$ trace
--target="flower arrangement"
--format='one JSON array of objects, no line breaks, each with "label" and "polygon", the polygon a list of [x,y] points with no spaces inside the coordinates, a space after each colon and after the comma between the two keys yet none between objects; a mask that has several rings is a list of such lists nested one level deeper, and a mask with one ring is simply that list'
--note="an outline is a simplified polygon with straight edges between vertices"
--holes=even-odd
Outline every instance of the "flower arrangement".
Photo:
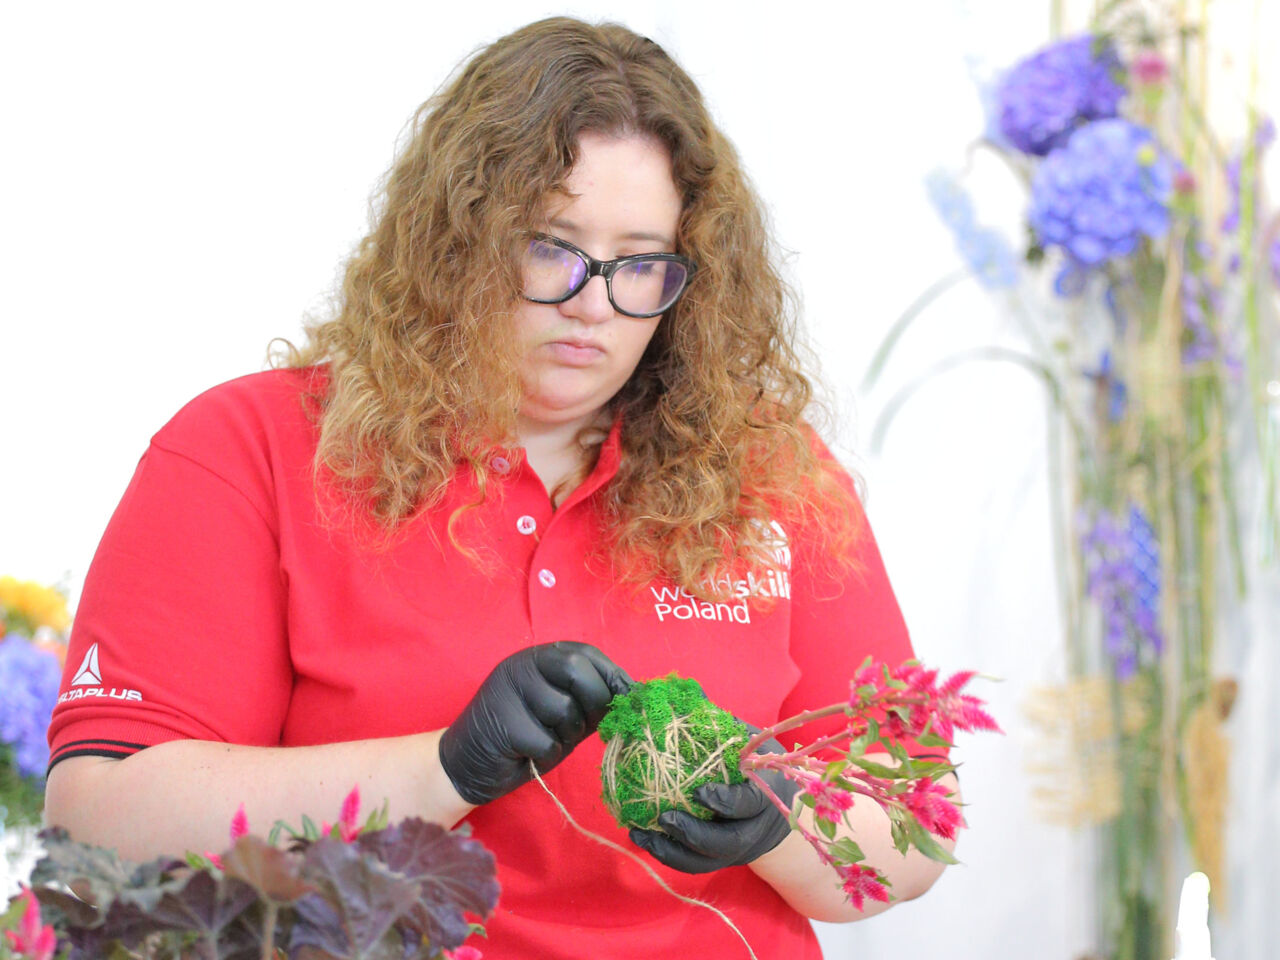
[{"label": "flower arrangement", "polygon": [[946,289],[975,276],[1018,324],[1024,348],[982,347],[944,362],[898,391],[886,404],[873,440],[878,443],[899,408],[931,375],[970,360],[1013,362],[1031,372],[1049,389],[1055,544],[1066,614],[1068,686],[1044,694],[1035,716],[1060,751],[1043,765],[1055,777],[1053,814],[1072,824],[1099,824],[1099,949],[1117,960],[1144,960],[1172,955],[1167,940],[1180,855],[1170,838],[1182,837],[1187,855],[1221,895],[1229,743],[1222,729],[1234,699],[1235,679],[1214,674],[1226,614],[1241,606],[1249,570],[1273,563],[1280,526],[1280,356],[1273,294],[1280,288],[1280,212],[1267,213],[1260,162],[1275,130],[1244,90],[1239,137],[1225,141],[1209,122],[1207,22],[1131,0],[1102,4],[1087,34],[1052,43],[1006,71],[992,90],[989,130],[969,156],[996,156],[1025,190],[1025,254],[980,221],[958,173],[936,172],[927,186],[940,215],[953,230],[967,268],[930,287],[889,332],[863,385],[875,384],[901,335]]},{"label": "flower arrangement", "polygon": [[[493,856],[463,830],[451,831],[413,817],[389,826],[385,807],[358,823],[359,793],[354,789],[345,801],[337,824],[318,827],[306,817],[300,831],[278,822],[265,840],[251,834],[242,806],[230,825],[231,846],[219,854],[189,854],[183,859],[164,857],[140,865],[121,861],[114,852],[74,842],[59,828],[40,834],[47,851],[33,873],[32,882],[0,917],[0,960],[76,960],[108,956],[136,960],[178,956],[215,960],[282,960],[286,957],[331,960],[379,957],[479,960],[481,952],[463,941],[484,929],[466,916],[487,917],[499,897]],[[277,845],[287,832],[286,848]]]},{"label": "flower arrangement", "polygon": [[[911,848],[946,864],[956,862],[934,837],[953,839],[963,821],[958,808],[939,779],[956,768],[944,757],[910,757],[901,741],[909,737],[924,747],[948,749],[955,731],[1000,730],[979,699],[962,691],[975,674],[963,671],[939,683],[938,673],[910,660],[892,668],[867,659],[851,682],[849,697],[755,730],[706,699],[697,681],[673,676],[642,682],[614,699],[598,730],[607,747],[602,766],[603,800],[621,827],[654,828],[662,811],[679,808],[704,817],[711,813],[694,798],[695,788],[709,782],[754,782],[832,869],[848,900],[860,910],[867,899],[889,902],[889,880],[863,861],[865,857],[853,837],[839,833],[858,796],[877,803],[889,817],[894,844],[901,854]],[[799,727],[834,715],[845,718],[839,729],[808,745],[777,753],[764,749],[764,744]],[[792,809],[762,775],[772,771],[799,787]],[[799,817],[803,806],[813,810],[812,827]]]},{"label": "flower arrangement", "polygon": [[46,732],[58,694],[70,620],[65,597],[58,591],[37,583],[0,576],[0,688],[5,694],[0,700],[0,826],[37,823],[43,806],[43,780],[49,757]]}]

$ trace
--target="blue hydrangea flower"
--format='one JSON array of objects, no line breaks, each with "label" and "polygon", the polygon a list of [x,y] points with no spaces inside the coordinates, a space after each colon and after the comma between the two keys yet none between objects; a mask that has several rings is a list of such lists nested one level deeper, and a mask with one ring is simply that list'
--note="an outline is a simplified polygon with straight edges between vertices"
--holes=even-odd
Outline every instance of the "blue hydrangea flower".
[{"label": "blue hydrangea flower", "polygon": [[1018,282],[1018,258],[1000,231],[978,225],[970,196],[954,175],[942,170],[935,170],[926,177],[926,186],[930,200],[941,218],[953,232],[958,249],[970,269],[982,285],[991,289],[1010,287]]},{"label": "blue hydrangea flower", "polygon": [[11,634],[0,639],[0,724],[0,741],[11,749],[16,767],[22,775],[43,778],[49,758],[46,734],[60,686],[61,671],[57,658],[52,654],[35,646],[24,637]]},{"label": "blue hydrangea flower", "polygon": [[1000,127],[1006,139],[1025,153],[1042,156],[1065,143],[1076,128],[1091,121],[1117,117],[1119,104],[1126,92],[1122,83],[1124,68],[1114,48],[1107,44],[1099,45],[1093,36],[1085,35],[1049,46],[1017,64],[1004,78],[997,91]]},{"label": "blue hydrangea flower", "polygon": [[1042,246],[1063,248],[1068,257],[1065,272],[1075,273],[1093,268],[1109,260],[1134,253],[1143,237],[1160,238],[1169,228],[1175,164],[1159,147],[1150,131],[1121,119],[1098,121],[1079,128],[1064,147],[1053,151],[1039,166],[1033,178],[1028,220]]},{"label": "blue hydrangea flower", "polygon": [[1087,522],[1081,542],[1087,566],[1087,591],[1103,613],[1104,647],[1120,680],[1127,679],[1141,666],[1150,663],[1164,652],[1164,640],[1159,621],[1161,585],[1159,548],[1154,529],[1141,509],[1132,504],[1117,516],[1098,508]]}]

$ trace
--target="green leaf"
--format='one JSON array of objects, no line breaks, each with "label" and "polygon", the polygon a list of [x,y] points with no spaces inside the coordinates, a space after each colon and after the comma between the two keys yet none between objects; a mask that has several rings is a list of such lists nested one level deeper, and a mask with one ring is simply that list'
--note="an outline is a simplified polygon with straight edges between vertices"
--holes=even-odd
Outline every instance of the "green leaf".
[{"label": "green leaf", "polygon": [[907,816],[905,822],[907,835],[912,845],[921,853],[930,859],[946,864],[955,864],[959,862],[912,816]]},{"label": "green leaf", "polygon": [[857,843],[847,837],[842,837],[831,844],[827,851],[839,861],[846,864],[858,863],[864,859],[864,855]]},{"label": "green leaf", "polygon": [[894,845],[898,852],[905,856],[909,850],[910,842],[906,828],[900,819],[895,819],[891,825],[891,837]]},{"label": "green leaf", "polygon": [[789,826],[792,831],[796,830],[799,822],[799,817],[801,808],[801,804],[793,804],[788,820]]},{"label": "green leaf", "polygon": [[952,772],[956,769],[954,765],[946,761],[924,760],[915,757],[912,761],[913,779],[919,779],[926,776],[935,782],[948,773]]},{"label": "green leaf", "polygon": [[863,757],[854,759],[851,761],[859,767],[872,776],[893,780],[899,779],[902,775],[896,768],[891,768],[882,764],[867,759]]},{"label": "green leaf", "polygon": [[926,732],[915,738],[917,743],[923,746],[927,746],[948,748],[953,746],[952,743],[931,732]]},{"label": "green leaf", "polygon": [[818,830],[826,839],[830,840],[834,839],[836,830],[836,825],[827,819],[815,817],[814,822]]},{"label": "green leaf", "polygon": [[849,764],[849,759],[841,759],[843,760],[833,761],[827,765],[822,776],[823,780],[829,782],[837,778]]},{"label": "green leaf", "polygon": [[309,816],[303,815],[302,819],[303,835],[305,839],[313,843],[321,838],[321,832],[318,826],[311,820]]}]

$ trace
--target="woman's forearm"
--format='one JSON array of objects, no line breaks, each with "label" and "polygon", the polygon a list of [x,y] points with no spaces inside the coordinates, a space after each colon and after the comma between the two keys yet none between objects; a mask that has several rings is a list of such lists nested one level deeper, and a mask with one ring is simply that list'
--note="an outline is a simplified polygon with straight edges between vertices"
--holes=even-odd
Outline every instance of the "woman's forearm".
[{"label": "woman's forearm", "polygon": [[[867,899],[862,910],[855,909],[846,899],[834,869],[822,862],[811,845],[795,830],[777,847],[752,863],[750,867],[796,910],[810,919],[837,923],[859,920],[884,911],[894,904],[920,896],[930,888],[944,869],[944,864],[931,860],[912,848],[904,858],[892,844],[889,818],[874,800],[860,795],[849,814],[853,829],[840,825],[836,836],[848,836],[855,840],[865,855],[865,865],[874,867],[891,882],[889,892],[896,899],[887,905]],[[953,792],[952,802],[960,802],[958,782],[952,774],[939,781]],[[813,831],[812,810],[805,807],[800,819],[808,831]],[[948,851],[953,850],[956,842],[935,838]]]},{"label": "woman's forearm", "polygon": [[255,747],[205,741],[177,740],[150,747],[122,760],[86,756],[66,759],[53,768],[47,780],[45,822],[65,827],[75,839],[114,849],[130,861],[227,848],[230,821],[242,802],[252,831],[264,836],[278,819],[299,827],[304,813],[316,822],[337,820],[344,797],[357,785],[363,801],[362,815],[388,802],[393,820],[413,815],[451,827],[473,808],[460,798],[439,762],[439,731],[401,737],[300,747]]}]

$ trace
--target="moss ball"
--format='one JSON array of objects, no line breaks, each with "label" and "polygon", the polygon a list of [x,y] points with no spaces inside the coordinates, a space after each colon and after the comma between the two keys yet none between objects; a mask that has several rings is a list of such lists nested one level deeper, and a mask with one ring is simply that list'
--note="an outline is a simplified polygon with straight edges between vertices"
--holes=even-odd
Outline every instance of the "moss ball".
[{"label": "moss ball", "polygon": [[659,814],[676,808],[705,819],[712,813],[692,796],[694,789],[707,782],[742,783],[745,779],[739,768],[740,751],[750,737],[745,724],[707,699],[697,681],[673,675],[634,685],[629,692],[614,697],[597,730],[607,745],[602,764],[603,800],[621,828],[655,829]]}]

